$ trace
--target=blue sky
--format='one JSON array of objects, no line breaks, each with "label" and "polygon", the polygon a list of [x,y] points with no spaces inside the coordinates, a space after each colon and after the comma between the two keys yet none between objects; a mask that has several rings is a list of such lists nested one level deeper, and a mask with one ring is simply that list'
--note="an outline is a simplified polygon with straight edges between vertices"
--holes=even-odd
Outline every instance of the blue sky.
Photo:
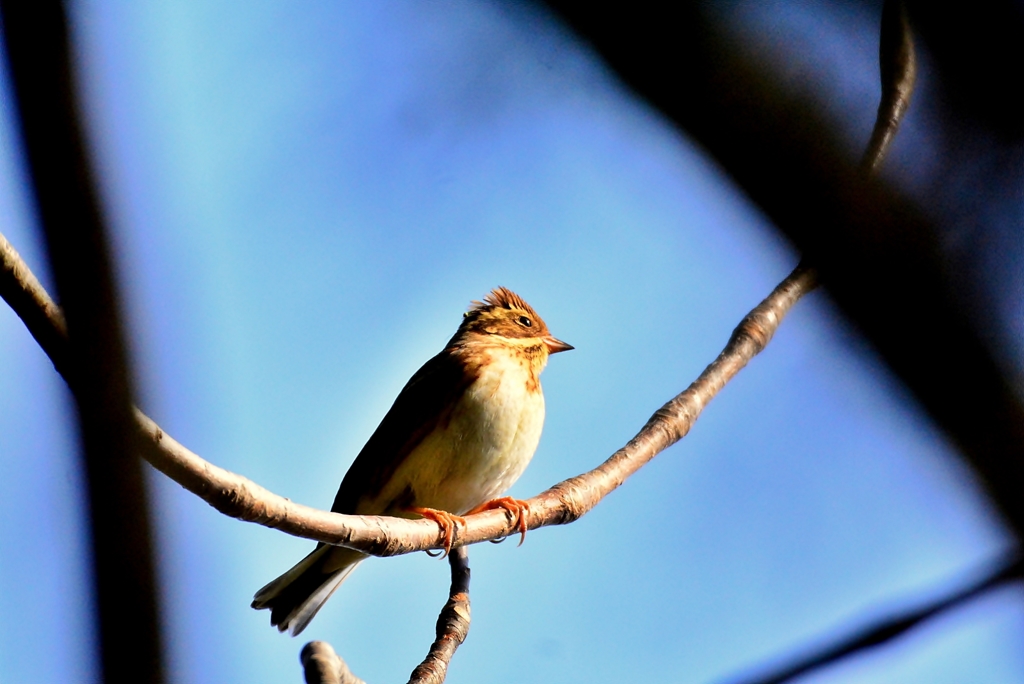
[{"label": "blue sky", "polygon": [[[543,377],[549,417],[537,456],[511,493],[524,498],[599,463],[630,438],[656,408],[687,385],[720,350],[736,322],[792,268],[799,258],[711,161],[680,132],[622,87],[592,53],[537,9],[511,2],[78,2],[72,7],[82,87],[116,249],[141,405],[172,435],[206,458],[297,501],[327,508],[347,467],[409,376],[449,338],[469,301],[502,284],[522,294],[576,351],[554,357]],[[1010,543],[966,467],[820,292],[797,305],[767,350],[713,401],[692,432],[575,525],[531,533],[524,544],[480,545],[471,549],[473,624],[448,681],[620,681],[709,682],[742,671],[966,580]],[[280,635],[248,605],[254,591],[305,555],[312,543],[225,518],[160,475],[152,473],[171,678],[177,682],[299,681],[298,652],[307,639],[327,639],[367,682],[402,681],[427,649],[447,587],[447,564],[421,554],[364,563],[298,640]],[[0,679],[7,681],[91,681],[96,677],[80,487],[67,392],[14,315],[0,306]],[[786,71],[791,84],[819,90],[854,154],[867,137],[875,105],[875,16],[813,2],[736,5],[727,18]],[[971,604],[882,650],[807,679],[816,682],[1024,682],[1022,595],[1013,587]],[[7,81],[0,107],[0,229],[47,279],[14,134]],[[926,125],[912,118],[888,173],[898,173],[926,143]]]}]

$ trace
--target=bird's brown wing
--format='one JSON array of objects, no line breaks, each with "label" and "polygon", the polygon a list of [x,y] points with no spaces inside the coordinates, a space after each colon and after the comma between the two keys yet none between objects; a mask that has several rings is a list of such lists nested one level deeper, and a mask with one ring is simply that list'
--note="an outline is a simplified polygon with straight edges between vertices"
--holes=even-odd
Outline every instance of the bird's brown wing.
[{"label": "bird's brown wing", "polygon": [[467,366],[454,349],[446,349],[428,361],[415,373],[402,390],[378,427],[360,452],[342,481],[331,511],[342,513],[356,513],[361,497],[378,494],[406,457],[436,428],[447,424],[454,406],[470,384],[476,379],[476,369],[471,365]]}]

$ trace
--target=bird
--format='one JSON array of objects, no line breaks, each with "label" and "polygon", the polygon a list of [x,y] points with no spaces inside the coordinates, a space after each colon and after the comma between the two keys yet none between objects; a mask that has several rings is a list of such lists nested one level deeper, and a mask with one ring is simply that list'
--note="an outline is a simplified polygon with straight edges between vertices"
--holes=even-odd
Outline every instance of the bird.
[{"label": "bird", "polygon": [[[521,476],[538,446],[545,415],[545,403],[539,377],[551,354],[570,350],[574,347],[552,336],[543,320],[527,302],[506,287],[497,287],[479,301],[472,301],[452,339],[411,377],[344,476],[331,510],[338,513],[430,518],[440,525],[447,554],[463,515],[496,508],[509,510],[525,537],[526,502],[500,496]],[[271,610],[271,625],[294,636],[302,632],[327,600],[367,555],[355,550],[319,543],[314,551],[256,593],[251,607]]]}]

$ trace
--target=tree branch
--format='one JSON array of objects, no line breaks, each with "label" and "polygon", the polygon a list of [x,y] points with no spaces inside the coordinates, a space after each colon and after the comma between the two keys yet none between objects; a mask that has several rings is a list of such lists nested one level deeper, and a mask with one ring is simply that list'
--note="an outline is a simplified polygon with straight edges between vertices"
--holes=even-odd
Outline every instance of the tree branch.
[{"label": "tree branch", "polygon": [[68,368],[67,356],[67,331],[63,313],[54,302],[11,244],[0,233],[0,295],[22,319],[27,329],[50,359],[57,371],[64,375]]},{"label": "tree branch", "polygon": [[876,171],[887,152],[909,107],[915,85],[917,69],[915,48],[907,11],[904,0],[886,0],[883,8],[880,35],[879,58],[881,90],[881,97],[872,134],[862,160],[862,168],[869,173]]},{"label": "tree branch", "polygon": [[[425,659],[412,673],[408,684],[440,684],[444,682],[451,659],[458,647],[465,641],[470,625],[470,602],[469,595],[470,569],[468,563],[468,550],[464,547],[458,547],[450,552],[451,582],[448,601],[440,612],[436,626],[436,637]],[[320,641],[307,643],[301,653],[300,658],[304,667],[306,684],[366,684],[353,675],[345,663],[328,643]]]},{"label": "tree branch", "polygon": [[469,595],[470,573],[468,562],[468,550],[463,546],[450,552],[451,583],[448,600],[439,615],[436,626],[436,637],[424,661],[415,668],[409,680],[409,684],[442,684],[445,680],[449,664],[456,650],[466,639],[470,625],[470,599]]},{"label": "tree branch", "polygon": [[304,677],[307,684],[366,684],[364,681],[355,676],[329,643],[322,641],[312,641],[305,645],[300,654],[300,661],[304,670]]},{"label": "tree branch", "polygon": [[[390,556],[443,547],[443,536],[436,523],[428,520],[410,520],[381,516],[356,516],[327,512],[292,502],[241,476],[209,463],[166,434],[153,420],[136,408],[133,417],[142,436],[142,454],[153,466],[225,515],[279,530],[295,536],[356,549],[375,556]],[[800,266],[739,323],[723,353],[686,390],[659,409],[631,441],[594,470],[564,481],[528,501],[527,529],[573,522],[594,507],[598,502],[659,453],[686,435],[706,405],[770,340],[781,321],[797,300],[817,285],[813,271]],[[0,280],[11,281],[0,286],[0,293],[38,341],[58,339],[64,342],[42,347],[48,353],[56,348],[58,357],[66,338],[60,334],[59,311],[32,276],[31,271],[5,239],[0,244],[4,265]],[[503,509],[468,515],[466,528],[459,528],[455,546],[506,537],[518,529],[511,515]],[[8,297],[8,292],[35,291],[36,297]]]}]

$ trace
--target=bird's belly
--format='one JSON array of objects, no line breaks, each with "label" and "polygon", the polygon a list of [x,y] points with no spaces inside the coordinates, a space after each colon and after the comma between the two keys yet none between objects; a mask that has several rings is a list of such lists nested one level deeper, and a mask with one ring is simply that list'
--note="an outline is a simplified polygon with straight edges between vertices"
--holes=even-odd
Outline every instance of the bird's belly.
[{"label": "bird's belly", "polygon": [[527,390],[526,374],[513,369],[494,368],[494,372],[484,374],[467,389],[456,405],[447,424],[440,425],[413,450],[396,472],[388,488],[402,506],[428,507],[460,514],[502,494],[519,478],[531,459],[539,442],[544,420],[544,400],[538,384]]}]

